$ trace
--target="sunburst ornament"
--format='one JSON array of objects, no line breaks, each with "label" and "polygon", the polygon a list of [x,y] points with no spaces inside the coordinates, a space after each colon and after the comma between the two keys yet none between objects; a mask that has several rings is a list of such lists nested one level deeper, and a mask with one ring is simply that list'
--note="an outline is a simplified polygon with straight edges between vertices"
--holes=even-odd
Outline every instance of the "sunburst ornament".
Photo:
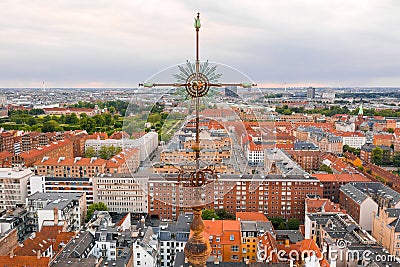
[{"label": "sunburst ornament", "polygon": [[189,96],[194,100],[195,112],[195,121],[196,131],[195,142],[191,148],[195,151],[194,168],[182,168],[178,176],[178,180],[183,186],[187,186],[193,189],[193,196],[194,200],[192,205],[194,216],[190,229],[193,235],[186,244],[184,251],[187,258],[192,266],[197,267],[202,267],[206,265],[206,261],[209,257],[211,253],[210,242],[202,235],[205,227],[201,217],[202,209],[205,205],[201,192],[202,188],[209,183],[216,180],[217,176],[214,169],[210,167],[203,168],[200,164],[200,127],[199,129],[200,122],[199,107],[200,99],[207,94],[211,87],[238,86],[245,88],[250,88],[257,84],[247,83],[218,83],[218,79],[223,75],[216,73],[217,66],[209,64],[208,61],[200,64],[199,55],[199,30],[201,26],[200,21],[200,15],[198,12],[195,21],[194,26],[196,30],[196,55],[194,63],[188,62],[182,66],[178,66],[180,73],[172,75],[177,81],[174,83],[155,83],[149,82],[138,84],[146,88],[151,88],[159,86],[181,88],[185,88]]}]

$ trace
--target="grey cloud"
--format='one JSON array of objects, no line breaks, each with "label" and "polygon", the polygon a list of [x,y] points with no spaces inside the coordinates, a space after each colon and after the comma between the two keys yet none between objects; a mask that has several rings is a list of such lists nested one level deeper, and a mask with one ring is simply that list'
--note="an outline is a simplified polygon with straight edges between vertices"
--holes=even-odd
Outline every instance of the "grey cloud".
[{"label": "grey cloud", "polygon": [[107,1],[48,0],[36,1],[21,0],[17,1],[5,0],[0,3],[0,9],[4,11],[0,19],[0,87],[12,86],[44,80],[56,86],[66,86],[72,84],[98,82],[109,86],[118,85],[132,86],[165,67],[194,58],[194,38],[193,19],[197,11],[202,12],[201,47],[201,57],[231,65],[243,71],[254,80],[261,83],[293,83],[316,82],[331,85],[399,85],[400,53],[398,46],[400,39],[400,2],[393,0],[285,0],[281,1],[265,0],[246,2],[237,0],[231,1],[177,1],[125,1],[121,0]]}]

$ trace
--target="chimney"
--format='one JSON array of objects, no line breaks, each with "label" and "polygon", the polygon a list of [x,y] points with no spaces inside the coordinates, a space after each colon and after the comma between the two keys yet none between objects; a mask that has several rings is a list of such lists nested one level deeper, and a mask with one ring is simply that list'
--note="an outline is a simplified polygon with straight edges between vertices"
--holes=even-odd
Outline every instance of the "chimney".
[{"label": "chimney", "polygon": [[53,210],[54,216],[54,224],[55,226],[58,225],[59,220],[58,213],[58,209],[56,206]]},{"label": "chimney", "polygon": [[290,244],[289,239],[285,239],[285,247],[290,247]]},{"label": "chimney", "polygon": [[12,259],[14,257],[13,248],[10,253],[10,258]]},{"label": "chimney", "polygon": [[41,253],[40,248],[37,252],[37,259],[40,259],[41,257]]},{"label": "chimney", "polygon": [[213,223],[215,220],[215,218],[212,218]]}]

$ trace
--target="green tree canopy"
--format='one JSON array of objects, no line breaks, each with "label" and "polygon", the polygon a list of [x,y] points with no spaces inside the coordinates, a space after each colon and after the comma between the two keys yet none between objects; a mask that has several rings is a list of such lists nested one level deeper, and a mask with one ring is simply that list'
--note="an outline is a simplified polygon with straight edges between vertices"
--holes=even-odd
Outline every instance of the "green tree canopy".
[{"label": "green tree canopy", "polygon": [[276,230],[280,224],[285,222],[283,218],[277,217],[270,217],[268,218],[273,225],[273,226]]},{"label": "green tree canopy", "polygon": [[[90,134],[94,132],[95,132],[96,128],[96,122],[93,118],[85,116],[82,119],[81,117],[80,124],[81,128],[85,130]],[[83,112],[82,114],[84,114]]]},{"label": "green tree canopy", "polygon": [[372,153],[371,158],[373,163],[377,165],[382,165],[383,159],[383,150],[378,146],[376,147],[372,150]]},{"label": "green tree canopy", "polygon": [[210,220],[214,218],[214,219],[218,220],[220,219],[218,215],[217,215],[213,209],[204,209],[202,212],[202,219],[205,220]]},{"label": "green tree canopy", "polygon": [[300,225],[300,221],[297,219],[289,219],[286,224],[287,225],[287,229],[290,230],[298,230]]},{"label": "green tree canopy", "polygon": [[158,113],[154,113],[156,114],[152,114],[148,116],[148,122],[151,122],[153,124],[158,122],[161,121],[161,115]]},{"label": "green tree canopy", "polygon": [[47,121],[43,123],[42,132],[52,132],[56,131],[56,130],[59,126],[58,122],[57,122],[54,120],[50,120],[48,121]]},{"label": "green tree canopy", "polygon": [[115,155],[121,152],[122,150],[122,148],[120,147],[116,147],[112,145],[113,146],[106,147],[108,146],[102,146],[99,150],[98,154],[100,157],[100,158],[108,160],[109,159]]},{"label": "green tree canopy", "polygon": [[85,149],[85,157],[87,158],[91,158],[96,156],[96,153],[93,147],[89,147]]},{"label": "green tree canopy", "polygon": [[223,220],[225,219],[230,220],[234,220],[236,219],[234,215],[230,213],[229,213],[224,209],[218,209],[220,210],[216,210],[215,212],[218,217]]},{"label": "green tree canopy", "polygon": [[324,164],[322,164],[319,169],[319,171],[323,171],[328,173],[331,174],[333,173],[333,170],[328,166]]},{"label": "green tree canopy", "polygon": [[97,202],[99,203],[94,203],[90,205],[89,206],[87,212],[86,221],[88,221],[92,218],[93,214],[96,210],[103,211],[108,211],[108,208],[105,203],[101,202]]}]

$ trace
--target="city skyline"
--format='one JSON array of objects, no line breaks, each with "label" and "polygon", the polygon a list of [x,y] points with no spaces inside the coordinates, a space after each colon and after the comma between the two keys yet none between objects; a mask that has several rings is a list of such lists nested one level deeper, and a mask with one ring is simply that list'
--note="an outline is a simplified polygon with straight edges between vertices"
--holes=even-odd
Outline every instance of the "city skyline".
[{"label": "city skyline", "polygon": [[61,2],[45,1],[38,3],[23,1],[2,1],[0,8],[7,11],[0,19],[0,63],[0,87],[41,87],[44,80],[47,87],[134,87],[155,73],[169,66],[194,59],[194,39],[192,21],[197,11],[202,13],[201,58],[230,65],[237,68],[259,84],[266,86],[307,86],[399,86],[400,77],[398,73],[400,53],[397,46],[400,37],[398,28],[400,4],[394,1],[370,1],[278,1],[254,1],[251,5],[238,1],[233,1],[228,4],[205,1],[199,2],[191,1],[133,1],[103,1],[93,4],[70,1]]}]

